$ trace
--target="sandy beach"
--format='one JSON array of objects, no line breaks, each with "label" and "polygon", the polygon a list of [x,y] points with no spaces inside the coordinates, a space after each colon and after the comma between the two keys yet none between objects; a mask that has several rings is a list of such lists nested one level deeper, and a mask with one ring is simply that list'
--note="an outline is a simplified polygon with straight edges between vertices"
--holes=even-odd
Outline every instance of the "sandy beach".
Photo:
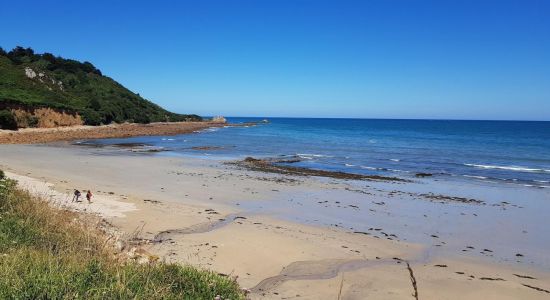
[{"label": "sandy beach", "polygon": [[[62,143],[53,145],[0,145],[0,168],[30,191],[64,203],[71,209],[100,215],[123,232],[137,232],[147,243],[147,250],[170,262],[186,263],[236,277],[242,287],[250,289],[251,299],[475,299],[547,299],[550,295],[550,263],[547,251],[550,241],[540,226],[549,212],[548,205],[538,206],[535,202],[550,196],[547,189],[501,189],[467,183],[436,182],[421,178],[411,183],[368,180],[347,180],[274,174],[252,171],[210,160],[78,146]],[[95,191],[93,204],[70,202],[74,189]],[[466,203],[460,199],[475,199]]]},{"label": "sandy beach", "polygon": [[121,1],[108,2],[48,1],[6,1],[0,23],[0,153],[0,299],[36,299],[361,300],[365,299],[412,300],[550,300],[550,1],[218,1]]}]

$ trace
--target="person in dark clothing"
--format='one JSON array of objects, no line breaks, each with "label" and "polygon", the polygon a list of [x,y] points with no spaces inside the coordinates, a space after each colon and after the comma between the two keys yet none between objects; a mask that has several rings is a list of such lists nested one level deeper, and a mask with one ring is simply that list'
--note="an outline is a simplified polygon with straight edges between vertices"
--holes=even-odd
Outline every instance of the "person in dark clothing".
[{"label": "person in dark clothing", "polygon": [[79,190],[75,190],[74,193],[74,195],[72,201],[74,202],[76,202],[74,201],[79,202],[79,199],[81,195],[81,192]]}]

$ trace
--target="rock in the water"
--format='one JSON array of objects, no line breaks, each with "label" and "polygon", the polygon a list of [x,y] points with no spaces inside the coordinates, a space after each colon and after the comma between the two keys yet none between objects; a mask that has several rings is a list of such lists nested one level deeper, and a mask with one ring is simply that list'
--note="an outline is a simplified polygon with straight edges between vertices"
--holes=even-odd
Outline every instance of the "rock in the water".
[{"label": "rock in the water", "polygon": [[226,117],[225,119],[223,116],[216,116],[212,118],[212,122],[221,123],[227,123]]}]

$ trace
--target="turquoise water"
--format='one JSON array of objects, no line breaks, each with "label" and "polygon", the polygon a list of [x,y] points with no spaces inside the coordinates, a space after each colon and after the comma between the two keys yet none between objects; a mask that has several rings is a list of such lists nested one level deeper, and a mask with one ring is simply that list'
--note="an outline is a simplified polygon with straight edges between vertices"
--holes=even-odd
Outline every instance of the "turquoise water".
[{"label": "turquoise water", "polygon": [[[465,180],[487,181],[505,184],[517,184],[550,189],[550,122],[490,121],[414,120],[348,119],[269,118],[270,123],[247,127],[212,128],[198,134],[163,137],[158,136],[99,140],[92,142],[102,144],[141,143],[170,150],[164,154],[198,156],[221,160],[238,159],[248,156],[258,157],[297,156],[303,160],[297,165],[313,168],[365,174],[376,174],[409,177],[417,173],[431,173],[434,177]],[[237,123],[261,120],[265,118],[228,118],[229,122]],[[215,150],[195,150],[191,148],[201,146],[223,147]]]}]

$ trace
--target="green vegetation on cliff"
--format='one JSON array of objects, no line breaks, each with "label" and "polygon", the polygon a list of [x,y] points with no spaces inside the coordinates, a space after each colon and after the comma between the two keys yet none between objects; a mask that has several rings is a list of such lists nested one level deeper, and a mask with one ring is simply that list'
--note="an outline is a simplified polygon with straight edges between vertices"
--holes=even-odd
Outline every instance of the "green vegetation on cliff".
[{"label": "green vegetation on cliff", "polygon": [[117,252],[100,229],[82,219],[75,213],[51,207],[47,202],[18,189],[15,181],[6,178],[0,169],[0,299],[216,299],[244,299],[245,295],[233,278],[216,274],[210,271],[196,269],[192,266],[155,262],[140,264],[131,260],[124,260],[124,253],[113,255]]},{"label": "green vegetation on cliff", "polygon": [[47,107],[70,113],[76,113],[81,116],[85,124],[94,125],[127,122],[142,123],[171,121],[200,121],[200,117],[196,115],[183,115],[170,112],[132,92],[112,79],[102,74],[100,70],[90,63],[61,58],[48,53],[36,54],[29,48],[17,47],[7,53],[0,47],[0,110],[9,110],[15,108],[30,110]]}]

